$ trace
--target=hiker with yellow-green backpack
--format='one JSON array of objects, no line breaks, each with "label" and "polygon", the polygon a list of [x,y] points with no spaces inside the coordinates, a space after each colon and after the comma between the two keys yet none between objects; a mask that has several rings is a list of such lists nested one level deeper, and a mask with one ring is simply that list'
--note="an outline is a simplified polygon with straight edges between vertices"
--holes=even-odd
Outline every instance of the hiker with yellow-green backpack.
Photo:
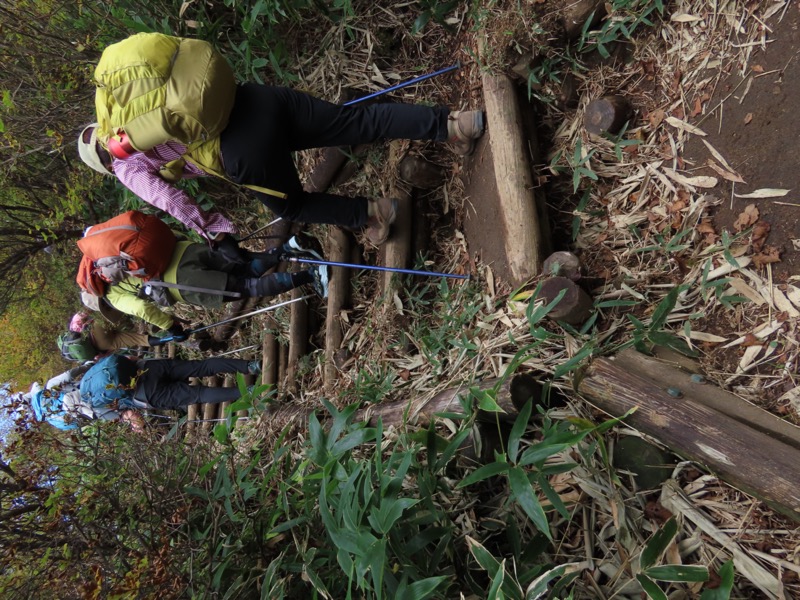
[{"label": "hiker with yellow-green backpack", "polygon": [[236,231],[234,226],[219,213],[204,213],[189,195],[172,185],[179,179],[214,175],[254,190],[259,200],[283,219],[306,223],[325,223],[365,231],[368,240],[377,246],[385,241],[395,217],[396,201],[389,198],[350,197],[304,190],[293,160],[293,152],[311,148],[355,145],[386,139],[432,140],[451,143],[458,154],[469,154],[485,128],[482,111],[451,111],[445,107],[382,103],[354,106],[336,105],[285,87],[248,83],[236,84],[228,63],[207,42],[154,34],[138,34],[106,48],[95,70],[97,123],[85,127],[78,139],[80,157],[92,168],[104,174],[113,174],[141,199],[165,211],[211,240]]}]

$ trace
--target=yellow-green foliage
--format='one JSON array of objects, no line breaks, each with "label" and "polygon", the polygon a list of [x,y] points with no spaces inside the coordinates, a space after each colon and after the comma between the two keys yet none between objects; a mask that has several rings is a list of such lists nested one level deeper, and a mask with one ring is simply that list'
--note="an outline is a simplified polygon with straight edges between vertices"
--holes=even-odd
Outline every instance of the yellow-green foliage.
[{"label": "yellow-green foliage", "polygon": [[[21,291],[32,296],[29,301],[12,304],[0,320],[0,347],[4,348],[0,355],[0,380],[13,382],[16,390],[26,391],[32,381],[43,381],[75,365],[62,359],[56,345],[56,337],[66,329],[68,319],[80,306],[78,291],[74,281],[74,260],[63,255],[53,256],[46,255],[35,261],[30,275],[23,282]],[[42,281],[43,273],[47,273],[46,281]]]}]

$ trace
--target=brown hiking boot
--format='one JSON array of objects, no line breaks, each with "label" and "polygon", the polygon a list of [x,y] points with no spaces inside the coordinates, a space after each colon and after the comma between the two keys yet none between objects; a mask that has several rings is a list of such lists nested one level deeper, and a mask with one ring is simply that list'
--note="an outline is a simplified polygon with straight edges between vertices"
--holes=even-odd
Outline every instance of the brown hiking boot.
[{"label": "brown hiking boot", "polygon": [[369,217],[365,233],[368,240],[375,246],[379,246],[385,242],[389,235],[390,227],[395,220],[397,207],[397,200],[393,198],[370,199],[369,202],[372,206],[373,215]]},{"label": "brown hiking boot", "polygon": [[484,131],[484,116],[483,111],[473,110],[475,111],[453,111],[448,116],[448,142],[452,144],[453,149],[455,153],[464,156],[471,154],[475,146],[475,141],[483,135]]}]

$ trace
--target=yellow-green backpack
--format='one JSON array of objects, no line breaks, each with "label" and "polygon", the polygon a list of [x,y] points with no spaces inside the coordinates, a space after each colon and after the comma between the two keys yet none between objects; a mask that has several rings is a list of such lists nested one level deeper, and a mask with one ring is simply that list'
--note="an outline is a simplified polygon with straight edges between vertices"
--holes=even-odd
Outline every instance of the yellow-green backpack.
[{"label": "yellow-green backpack", "polygon": [[176,140],[188,146],[200,144],[219,135],[226,125],[233,105],[236,90],[234,76],[229,64],[207,41],[174,37],[156,33],[140,33],[105,48],[95,71],[97,120],[99,124],[98,139],[107,144],[109,138],[125,133],[134,149],[144,152],[165,141]]}]

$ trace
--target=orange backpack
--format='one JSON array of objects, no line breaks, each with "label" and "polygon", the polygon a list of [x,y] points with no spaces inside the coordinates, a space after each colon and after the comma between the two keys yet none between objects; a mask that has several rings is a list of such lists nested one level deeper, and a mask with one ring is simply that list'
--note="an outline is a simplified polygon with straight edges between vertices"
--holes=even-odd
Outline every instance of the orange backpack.
[{"label": "orange backpack", "polygon": [[90,227],[77,243],[83,254],[77,278],[78,285],[83,289],[97,296],[103,296],[106,283],[117,283],[130,276],[135,276],[145,280],[161,277],[170,262],[177,243],[176,237],[166,224],[155,216],[136,211],[129,211],[103,223]]}]

